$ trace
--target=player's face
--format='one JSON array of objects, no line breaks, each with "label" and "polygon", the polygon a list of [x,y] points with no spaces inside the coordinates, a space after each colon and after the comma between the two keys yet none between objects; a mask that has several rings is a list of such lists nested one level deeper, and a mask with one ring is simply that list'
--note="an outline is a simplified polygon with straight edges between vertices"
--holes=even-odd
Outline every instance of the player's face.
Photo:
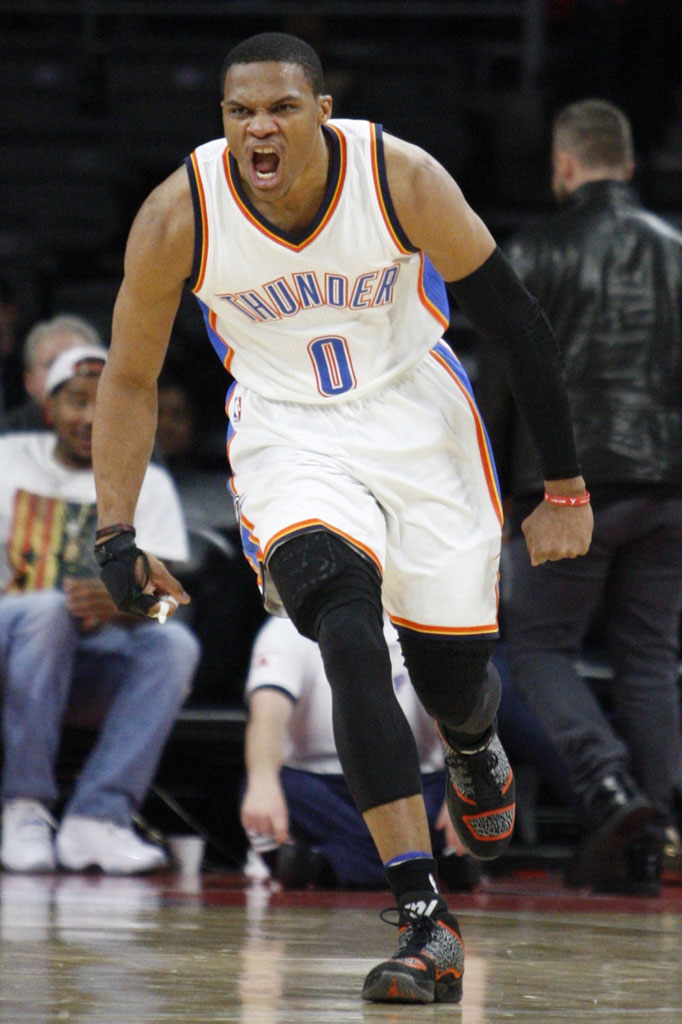
[{"label": "player's face", "polygon": [[57,437],[55,455],[62,464],[76,469],[89,468],[92,463],[92,427],[96,392],[101,368],[92,376],[78,376],[62,385],[50,400],[51,417]]},{"label": "player's face", "polygon": [[232,65],[227,74],[222,106],[224,131],[233,156],[237,161],[242,181],[252,197],[272,202],[286,195],[293,184],[305,173],[316,174],[316,161],[320,162],[320,172],[326,175],[325,151],[319,128],[331,115],[331,97],[315,96],[302,68],[295,64],[276,62],[256,62]]}]

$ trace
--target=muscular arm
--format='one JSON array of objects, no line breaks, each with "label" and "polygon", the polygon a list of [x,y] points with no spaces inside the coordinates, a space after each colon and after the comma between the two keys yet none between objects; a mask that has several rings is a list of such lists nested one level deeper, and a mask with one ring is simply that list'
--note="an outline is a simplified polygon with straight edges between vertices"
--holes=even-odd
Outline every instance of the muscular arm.
[{"label": "muscular arm", "polygon": [[[474,328],[493,344],[503,362],[515,400],[530,426],[544,461],[547,491],[564,495],[584,495],[586,485],[578,470],[568,404],[555,339],[541,309],[526,290],[496,246],[495,240],[479,216],[470,208],[455,181],[438,162],[418,148],[388,136],[385,140],[386,169],[391,196],[399,221],[412,244],[424,251],[439,274],[447,281]],[[589,506],[563,508],[541,504],[523,524],[532,563],[584,554],[590,545],[593,517]]]},{"label": "muscular arm", "polygon": [[245,741],[245,762],[247,774],[247,784],[241,808],[241,820],[245,831],[273,837],[280,844],[288,840],[288,812],[279,777],[283,761],[285,739],[293,711],[293,701],[282,692],[263,686],[252,694],[249,704],[249,717]]},{"label": "muscular arm", "polygon": [[187,175],[184,167],[179,169],[155,190],[143,204],[132,226],[126,249],[123,281],[115,304],[110,353],[99,383],[93,429],[93,464],[96,486],[100,528],[116,523],[132,523],[140,489],[153,448],[157,411],[156,381],[162,366],[184,283],[191,271],[194,236],[193,211]]},{"label": "muscular arm", "polygon": [[425,252],[444,281],[455,281],[468,275],[480,267],[495,249],[495,240],[483,221],[469,206],[455,181],[435,159],[417,147],[388,135],[384,135],[386,170],[391,197],[401,225],[412,244]]}]

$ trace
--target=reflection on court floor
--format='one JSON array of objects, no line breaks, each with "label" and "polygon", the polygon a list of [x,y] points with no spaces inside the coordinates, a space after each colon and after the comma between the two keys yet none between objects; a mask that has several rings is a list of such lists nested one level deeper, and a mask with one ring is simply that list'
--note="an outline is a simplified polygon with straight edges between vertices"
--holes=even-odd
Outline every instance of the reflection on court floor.
[{"label": "reflection on court floor", "polygon": [[619,899],[569,891],[549,875],[512,876],[485,881],[474,894],[450,894],[449,900],[459,916],[468,953],[462,1006],[385,1006],[361,1002],[360,991],[365,972],[396,948],[396,930],[380,921],[378,911],[391,903],[388,893],[283,893],[265,883],[247,884],[240,876],[205,871],[202,875],[173,873],[147,878],[115,878],[93,875],[20,876],[0,873],[0,1020],[9,1024],[162,1024],[216,1024],[229,1021],[244,1024],[314,1024],[385,1021],[393,1024],[453,1020],[466,1024],[518,1021],[528,1024],[630,1024],[655,1018],[658,1024],[682,1023],[682,887],[667,886],[661,899]]}]

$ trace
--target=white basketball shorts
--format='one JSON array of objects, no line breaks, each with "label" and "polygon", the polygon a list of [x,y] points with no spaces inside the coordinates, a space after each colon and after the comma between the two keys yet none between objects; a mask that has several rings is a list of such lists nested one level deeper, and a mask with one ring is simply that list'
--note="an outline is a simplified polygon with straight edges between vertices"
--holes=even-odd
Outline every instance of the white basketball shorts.
[{"label": "white basketball shorts", "polygon": [[269,400],[236,384],[229,397],[231,483],[246,556],[258,574],[267,610],[282,614],[281,602],[267,571],[267,559],[276,546],[301,532],[325,528],[345,539],[379,568],[383,579],[382,600],[392,622],[421,632],[460,635],[497,635],[498,581],[502,512],[492,453],[462,365],[443,341],[434,347],[411,371],[373,396],[326,405],[310,405]]}]

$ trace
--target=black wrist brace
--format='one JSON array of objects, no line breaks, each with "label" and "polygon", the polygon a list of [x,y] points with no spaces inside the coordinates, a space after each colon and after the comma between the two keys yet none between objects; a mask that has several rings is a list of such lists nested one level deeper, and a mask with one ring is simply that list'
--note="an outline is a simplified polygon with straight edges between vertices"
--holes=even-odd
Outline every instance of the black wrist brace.
[{"label": "black wrist brace", "polygon": [[576,476],[580,473],[567,394],[564,386],[561,356],[552,330],[536,299],[529,293],[500,249],[496,248],[484,264],[471,274],[446,285],[475,330],[497,348],[504,363],[510,389],[521,414],[527,422],[541,456],[545,479],[562,479]]},{"label": "black wrist brace", "polygon": [[[146,554],[136,546],[134,530],[126,530],[96,544],[94,550],[96,559],[100,567],[100,574],[105,586],[118,608],[123,611],[132,612],[146,616],[149,609],[157,603],[158,598],[142,592],[149,579],[150,569]],[[141,557],[145,575],[142,585],[138,584],[135,571],[137,562]]]}]

